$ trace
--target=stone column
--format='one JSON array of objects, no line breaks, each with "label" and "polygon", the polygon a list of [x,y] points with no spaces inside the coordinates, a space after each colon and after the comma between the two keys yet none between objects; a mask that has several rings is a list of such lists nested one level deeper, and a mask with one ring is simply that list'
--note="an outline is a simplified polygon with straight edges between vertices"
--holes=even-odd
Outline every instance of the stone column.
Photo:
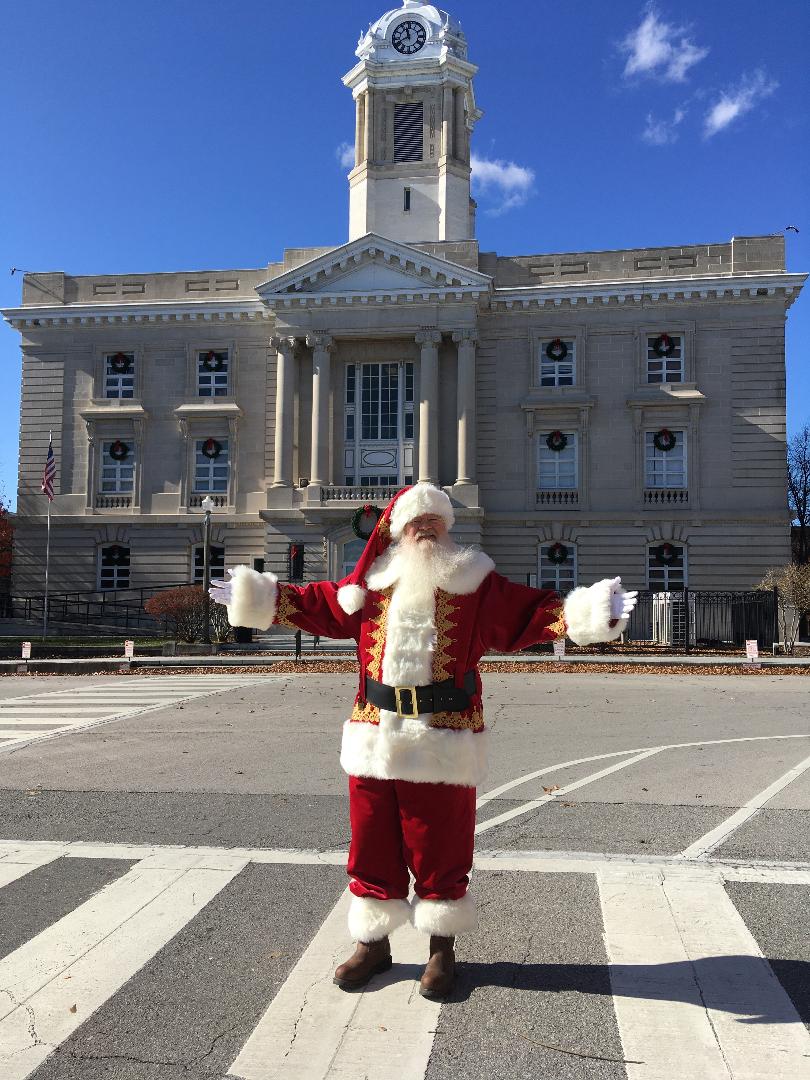
[{"label": "stone column", "polygon": [[272,337],[271,344],[277,351],[276,408],[275,416],[274,469],[273,487],[292,487],[293,447],[294,373],[296,337]]},{"label": "stone column", "polygon": [[355,166],[360,165],[364,159],[363,147],[364,129],[364,117],[363,113],[364,105],[364,99],[361,93],[356,99],[355,151]]},{"label": "stone column", "polygon": [[307,336],[307,345],[313,349],[313,366],[311,448],[310,485],[326,485],[329,481],[329,410],[331,379],[331,354],[334,350],[334,340],[330,335],[315,333]]},{"label": "stone column", "polygon": [[439,385],[438,374],[438,347],[441,340],[441,334],[438,330],[427,328],[416,334],[415,340],[421,347],[420,369],[419,440],[418,480],[438,484],[438,404]]},{"label": "stone column", "polygon": [[475,476],[476,430],[476,355],[477,333],[475,329],[466,329],[453,333],[453,339],[457,344],[457,473],[456,484],[476,484]]}]

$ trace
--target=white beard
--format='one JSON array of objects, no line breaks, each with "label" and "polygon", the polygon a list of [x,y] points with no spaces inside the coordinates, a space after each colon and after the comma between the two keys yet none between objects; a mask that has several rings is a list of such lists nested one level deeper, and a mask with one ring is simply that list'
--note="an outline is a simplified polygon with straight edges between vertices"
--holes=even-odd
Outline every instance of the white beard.
[{"label": "white beard", "polygon": [[434,541],[427,540],[417,541],[406,537],[393,546],[390,564],[390,571],[397,583],[395,591],[404,593],[402,606],[410,610],[433,614],[435,606],[435,591],[448,583],[464,556],[464,550],[446,536]]}]

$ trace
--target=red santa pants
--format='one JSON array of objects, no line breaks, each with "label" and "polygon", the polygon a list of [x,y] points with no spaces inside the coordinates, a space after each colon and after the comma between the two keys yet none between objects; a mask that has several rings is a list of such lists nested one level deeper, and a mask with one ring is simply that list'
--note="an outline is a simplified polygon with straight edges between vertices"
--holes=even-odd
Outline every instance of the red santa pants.
[{"label": "red santa pants", "polygon": [[352,834],[347,871],[351,877],[350,890],[355,896],[383,900],[408,898],[410,869],[414,876],[416,896],[426,900],[458,900],[466,894],[473,859],[476,791],[474,787],[350,776],[349,781],[351,830]]}]

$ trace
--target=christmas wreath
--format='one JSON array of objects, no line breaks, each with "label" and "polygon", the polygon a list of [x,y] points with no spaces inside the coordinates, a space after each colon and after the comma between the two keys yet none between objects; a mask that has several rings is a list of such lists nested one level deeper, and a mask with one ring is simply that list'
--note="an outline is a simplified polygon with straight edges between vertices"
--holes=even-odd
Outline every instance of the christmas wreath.
[{"label": "christmas wreath", "polygon": [[555,338],[546,346],[545,353],[546,357],[551,361],[557,362],[566,358],[568,352],[567,345],[559,338]]},{"label": "christmas wreath", "polygon": [[657,357],[667,357],[671,356],[675,349],[675,345],[672,339],[668,334],[665,333],[658,336],[653,343],[653,351]]},{"label": "christmas wreath", "polygon": [[662,452],[670,452],[676,446],[677,440],[675,434],[668,429],[663,428],[655,433],[653,441],[655,448]]},{"label": "christmas wreath", "polygon": [[377,507],[370,504],[364,504],[355,511],[352,517],[351,524],[354,533],[359,539],[368,540],[375,528],[379,519],[382,515],[383,511]]},{"label": "christmas wreath", "polygon": [[118,352],[110,358],[110,365],[112,370],[117,374],[127,374],[131,369],[131,358],[122,352]]},{"label": "christmas wreath", "polygon": [[564,563],[568,560],[569,554],[569,548],[560,542],[555,542],[547,549],[547,557],[552,564],[559,565]]},{"label": "christmas wreath", "polygon": [[122,461],[126,459],[130,452],[129,446],[121,440],[119,439],[111,444],[109,454],[112,459],[118,461]]},{"label": "christmas wreath", "polygon": [[122,565],[127,563],[129,556],[128,548],[118,545],[114,545],[106,550],[106,561],[114,565]]},{"label": "christmas wreath", "polygon": [[670,565],[675,562],[678,556],[677,550],[671,543],[665,542],[658,547],[655,552],[656,561],[661,564]]},{"label": "christmas wreath", "polygon": [[212,350],[203,355],[202,362],[204,368],[209,371],[220,371],[223,367],[223,362],[222,355]]},{"label": "christmas wreath", "polygon": [[554,452],[560,452],[564,450],[568,443],[568,439],[566,435],[558,430],[550,432],[546,439],[546,444],[549,449]]},{"label": "christmas wreath", "polygon": [[213,438],[208,438],[203,444],[201,451],[204,456],[209,459],[215,459],[219,457],[223,449],[222,444]]}]

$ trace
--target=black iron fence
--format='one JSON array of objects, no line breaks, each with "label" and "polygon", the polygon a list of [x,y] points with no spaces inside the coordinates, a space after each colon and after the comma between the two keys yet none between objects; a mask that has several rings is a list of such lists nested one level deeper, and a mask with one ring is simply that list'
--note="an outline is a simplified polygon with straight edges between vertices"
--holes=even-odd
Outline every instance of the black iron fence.
[{"label": "black iron fence", "polygon": [[[90,627],[99,631],[126,632],[137,631],[144,636],[159,636],[166,633],[164,620],[153,617],[144,610],[144,602],[151,596],[166,589],[189,585],[188,581],[147,588],[134,589],[81,591],[51,594],[48,600],[48,624],[60,623]],[[10,618],[42,622],[44,618],[44,595],[33,596],[9,596],[5,610],[0,609],[0,616]]]},{"label": "black iron fence", "polygon": [[701,647],[744,646],[746,641],[756,639],[760,649],[771,649],[774,642],[778,641],[778,599],[776,591],[709,591],[685,589],[667,592],[639,591],[637,606],[631,616],[624,639],[686,649]]}]

